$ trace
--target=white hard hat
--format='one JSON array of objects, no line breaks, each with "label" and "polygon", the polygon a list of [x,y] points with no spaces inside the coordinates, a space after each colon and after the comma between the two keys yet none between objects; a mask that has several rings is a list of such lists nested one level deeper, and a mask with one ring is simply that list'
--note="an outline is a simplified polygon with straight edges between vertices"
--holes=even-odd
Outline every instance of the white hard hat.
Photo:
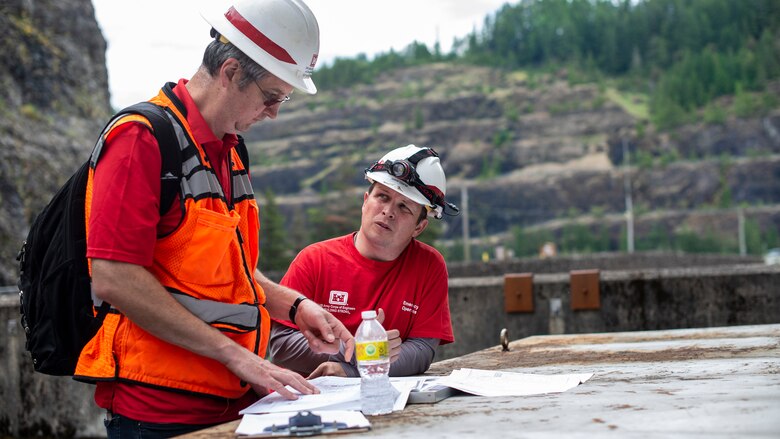
[{"label": "white hard hat", "polygon": [[317,90],[311,77],[319,53],[319,29],[317,21],[311,10],[300,0],[235,0],[227,9],[224,2],[213,2],[220,4],[221,8],[202,11],[201,15],[212,27],[251,59],[277,77],[296,88],[309,94],[315,94]]},{"label": "white hard hat", "polygon": [[365,170],[365,176],[369,181],[379,183],[397,192],[426,207],[428,211],[428,215],[440,219],[443,213],[452,214],[457,214],[458,210],[456,206],[444,200],[446,192],[446,178],[437,153],[433,149],[419,147],[412,144],[403,147],[397,148],[384,155],[381,159]]}]

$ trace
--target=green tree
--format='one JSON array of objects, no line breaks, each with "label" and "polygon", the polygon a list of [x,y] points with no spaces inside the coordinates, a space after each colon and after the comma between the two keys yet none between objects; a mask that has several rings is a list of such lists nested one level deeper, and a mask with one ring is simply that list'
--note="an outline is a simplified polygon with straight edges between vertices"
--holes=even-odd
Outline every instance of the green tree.
[{"label": "green tree", "polygon": [[271,189],[267,189],[263,195],[265,201],[261,213],[260,248],[260,253],[259,264],[263,270],[285,270],[291,261],[291,252],[286,238],[285,221],[284,217],[280,211],[275,199],[275,195]]},{"label": "green tree", "polygon": [[514,242],[513,247],[517,256],[522,257],[534,256],[538,255],[539,250],[544,243],[549,242],[554,242],[555,240],[551,231],[547,230],[528,230],[518,226],[514,226],[511,230]]}]

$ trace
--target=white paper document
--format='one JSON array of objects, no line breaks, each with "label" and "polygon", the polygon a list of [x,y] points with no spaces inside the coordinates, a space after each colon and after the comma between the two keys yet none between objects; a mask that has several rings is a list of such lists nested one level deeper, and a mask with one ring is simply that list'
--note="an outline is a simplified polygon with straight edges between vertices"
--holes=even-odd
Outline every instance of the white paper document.
[{"label": "white paper document", "polygon": [[[289,412],[283,413],[259,414],[250,414],[244,415],[236,431],[237,435],[255,435],[272,434],[265,429],[275,426],[280,426],[289,425],[289,418],[294,414]],[[330,424],[336,422],[346,424],[338,430],[340,431],[352,429],[370,428],[370,424],[366,417],[359,411],[343,411],[319,410],[312,413],[321,417],[321,423],[326,424]]]},{"label": "white paper document", "polygon": [[[591,378],[593,373],[553,375],[530,374],[462,368],[452,371],[450,375],[442,377],[423,376],[415,377],[391,378],[391,383],[399,393],[394,404],[393,411],[402,411],[409,400],[412,389],[419,392],[434,391],[444,386],[478,396],[523,396],[562,392],[575,387]],[[320,390],[320,394],[300,395],[297,400],[288,400],[276,393],[268,395],[241,411],[240,415],[268,413],[286,413],[307,410],[348,410],[357,411],[361,410],[360,397],[360,378],[350,378],[326,376],[310,380]],[[444,397],[430,401],[417,402],[436,402]],[[288,390],[298,393],[288,385]]]},{"label": "white paper document", "polygon": [[[326,376],[316,378],[310,381],[320,390],[320,394],[306,395],[299,395],[297,400],[288,400],[276,393],[269,394],[240,412],[241,415],[250,414],[290,412],[304,410],[360,410],[360,378],[351,378]],[[416,385],[416,381],[410,380],[399,380],[391,379],[391,383],[399,393],[394,404],[393,411],[400,411],[405,407],[411,390]],[[288,386],[288,390],[298,393]]]},{"label": "white paper document", "polygon": [[461,369],[453,370],[449,376],[442,377],[436,380],[434,384],[443,385],[460,390],[467,393],[479,396],[522,396],[562,392],[575,387],[591,378],[593,373],[556,375],[529,374],[501,371],[495,371],[463,368]]}]

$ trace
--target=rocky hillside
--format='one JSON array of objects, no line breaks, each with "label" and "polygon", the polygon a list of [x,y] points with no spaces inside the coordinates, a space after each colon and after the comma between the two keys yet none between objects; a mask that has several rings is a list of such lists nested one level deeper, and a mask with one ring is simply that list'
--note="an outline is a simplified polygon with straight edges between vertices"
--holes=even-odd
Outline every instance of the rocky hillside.
[{"label": "rocky hillside", "polygon": [[0,286],[15,284],[16,274],[15,255],[33,217],[45,204],[57,189],[87,156],[97,131],[110,111],[105,56],[106,43],[98,27],[90,0],[4,0],[0,5],[0,26],[5,31],[0,43],[0,210]]},{"label": "rocky hillside", "polygon": [[[292,218],[304,211],[301,207],[336,202],[346,193],[358,198],[362,180],[362,169],[389,149],[411,143],[433,147],[441,154],[448,177],[448,196],[457,203],[462,189],[468,186],[471,236],[501,235],[514,225],[554,227],[557,220],[599,213],[599,221],[614,224],[613,239],[619,234],[625,203],[625,173],[629,171],[634,203],[639,213],[638,224],[654,215],[676,218],[666,225],[672,229],[685,223],[693,210],[722,206],[727,195],[732,206],[743,204],[765,206],[755,214],[762,227],[780,227],[777,207],[780,202],[780,110],[760,118],[744,119],[728,117],[718,124],[685,126],[670,133],[655,133],[646,122],[646,116],[636,109],[639,98],[596,84],[569,85],[564,71],[556,75],[526,75],[458,65],[430,65],[407,70],[390,72],[377,79],[374,84],[309,97],[296,95],[275,122],[259,124],[247,137],[254,152],[253,176],[257,191],[272,188],[283,211]],[[444,238],[457,238],[462,232],[460,219],[448,219]],[[336,200],[320,194],[344,187]],[[623,167],[624,151],[629,152],[630,171]],[[772,93],[780,97],[780,84],[774,84]],[[719,227],[706,221],[694,227]],[[290,228],[301,220],[289,220]],[[728,107],[728,98],[719,104]]]},{"label": "rocky hillside", "polygon": [[[329,204],[354,217],[364,183],[361,170],[389,149],[411,143],[434,147],[442,157],[449,179],[448,197],[459,205],[462,189],[468,188],[471,238],[502,240],[513,225],[560,229],[563,220],[572,219],[608,225],[613,240],[621,233],[625,175],[629,172],[637,218],[637,234],[662,222],[666,228],[692,227],[732,233],[735,217],[707,216],[695,211],[725,204],[751,206],[748,213],[765,228],[780,229],[780,112],[749,119],[727,117],[715,125],[688,125],[669,133],[655,133],[647,123],[641,99],[605,85],[569,83],[567,72],[534,75],[453,64],[438,64],[388,72],[369,84],[307,96],[297,93],[276,121],[264,121],[246,135],[252,153],[254,185],[258,191],[272,189],[286,218],[290,237],[315,226],[305,208]],[[0,43],[0,204],[0,286],[14,284],[16,275],[14,257],[34,215],[87,155],[95,135],[110,112],[104,43],[89,0],[40,1],[6,0],[0,4],[0,23],[6,31]],[[447,218],[442,237],[452,240],[462,235],[461,218]],[[627,172],[622,158],[628,150],[632,166]],[[780,83],[771,92],[780,97]]]}]

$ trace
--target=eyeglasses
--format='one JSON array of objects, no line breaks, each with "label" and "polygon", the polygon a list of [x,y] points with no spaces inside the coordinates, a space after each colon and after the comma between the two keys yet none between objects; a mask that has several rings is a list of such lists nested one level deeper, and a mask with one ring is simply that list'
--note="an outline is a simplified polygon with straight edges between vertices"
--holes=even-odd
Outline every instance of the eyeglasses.
[{"label": "eyeglasses", "polygon": [[269,107],[286,102],[290,100],[290,96],[286,95],[280,98],[276,97],[269,98],[267,94],[260,86],[256,81],[253,81],[260,91],[263,97],[263,103],[265,107]]}]

